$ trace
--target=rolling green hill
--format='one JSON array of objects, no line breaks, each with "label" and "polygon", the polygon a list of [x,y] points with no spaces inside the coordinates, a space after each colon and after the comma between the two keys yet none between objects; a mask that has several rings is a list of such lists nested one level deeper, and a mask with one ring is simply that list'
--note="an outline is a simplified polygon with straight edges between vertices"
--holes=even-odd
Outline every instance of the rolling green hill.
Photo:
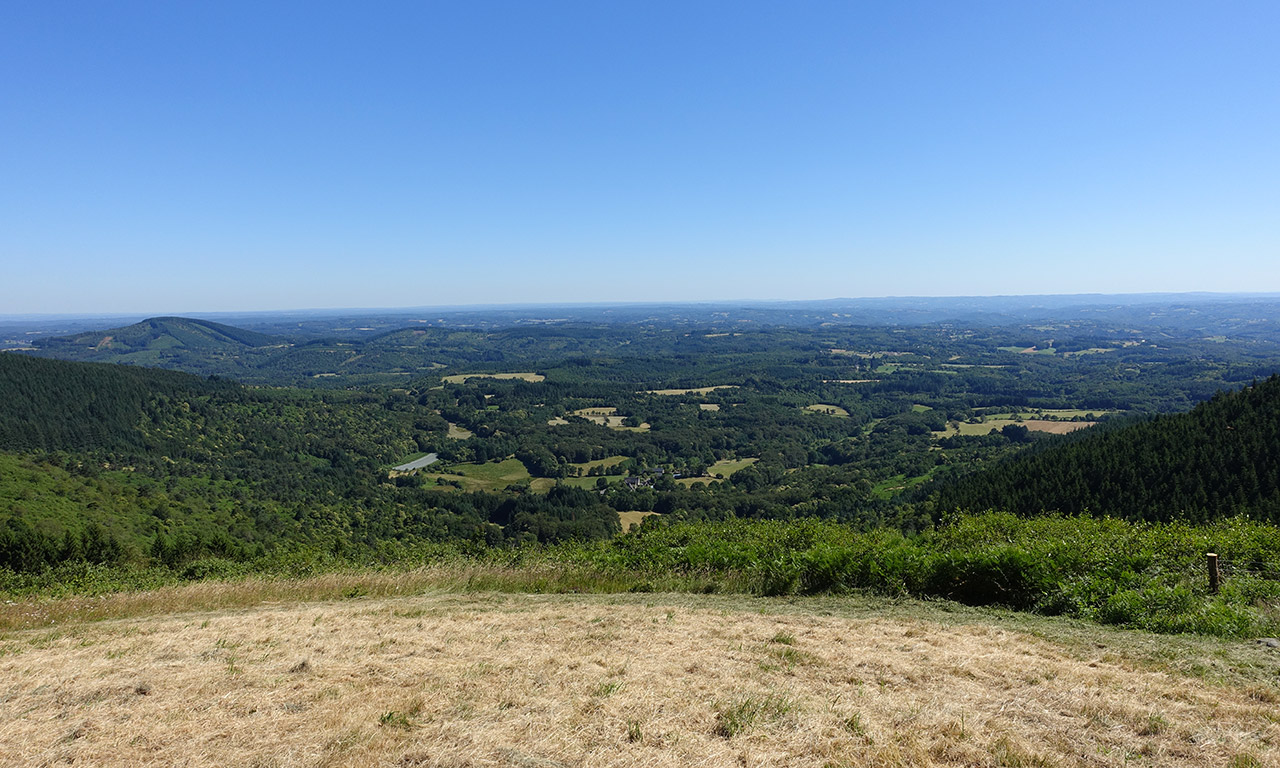
[{"label": "rolling green hill", "polygon": [[212,354],[286,345],[281,338],[204,320],[176,317],[157,317],[124,327],[39,340],[36,344],[43,351],[61,358],[88,361],[104,361],[149,364],[163,359],[164,355],[176,352],[203,352]]},{"label": "rolling green hill", "polygon": [[1239,390],[1218,395],[1187,413],[1160,416],[1137,424],[1064,439],[936,487],[933,492],[938,511],[1000,509],[1025,515],[1048,511],[1095,514],[1147,520],[1204,520],[1239,514],[1280,522],[1280,375]]}]

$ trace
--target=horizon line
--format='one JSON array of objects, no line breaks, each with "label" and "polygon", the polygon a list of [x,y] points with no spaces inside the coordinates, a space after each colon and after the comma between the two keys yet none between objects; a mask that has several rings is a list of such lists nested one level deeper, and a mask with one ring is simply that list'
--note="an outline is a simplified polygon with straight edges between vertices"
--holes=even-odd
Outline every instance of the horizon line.
[{"label": "horizon line", "polygon": [[1231,299],[1280,298],[1280,292],[1220,291],[1156,291],[1150,292],[1106,293],[1099,292],[1077,293],[980,294],[935,296],[911,295],[893,295],[804,299],[764,299],[758,298],[691,300],[650,300],[595,302],[514,302],[510,303],[364,307],[309,307],[266,309],[222,309],[162,311],[58,312],[0,314],[0,322],[137,317],[148,319],[162,317],[191,317],[215,315],[232,316],[310,314],[385,313],[398,314],[429,312],[508,311],[542,309],[592,309],[654,307],[697,307],[720,306],[759,307],[764,306],[896,301],[943,301],[1009,299],[1067,299],[1071,298],[1118,299],[1197,297],[1207,299]]}]

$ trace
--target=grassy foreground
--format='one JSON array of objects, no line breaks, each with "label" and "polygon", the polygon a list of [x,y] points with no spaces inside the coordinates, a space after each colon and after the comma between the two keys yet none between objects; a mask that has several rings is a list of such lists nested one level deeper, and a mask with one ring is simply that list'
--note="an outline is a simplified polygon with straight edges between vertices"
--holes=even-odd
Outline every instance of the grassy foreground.
[{"label": "grassy foreground", "polygon": [[1197,637],[1167,637],[991,609],[870,597],[759,598],[740,595],[542,595],[460,591],[466,584],[437,571],[412,574],[331,574],[302,580],[207,582],[103,599],[121,618],[99,621],[64,619],[57,626],[0,632],[0,765],[377,766],[1017,766],[1264,766],[1280,761],[1276,651],[1254,643]]}]

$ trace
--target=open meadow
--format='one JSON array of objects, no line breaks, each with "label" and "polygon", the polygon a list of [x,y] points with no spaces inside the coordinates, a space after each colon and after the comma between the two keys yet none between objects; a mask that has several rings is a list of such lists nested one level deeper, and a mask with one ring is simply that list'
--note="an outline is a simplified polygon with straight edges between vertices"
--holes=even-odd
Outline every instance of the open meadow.
[{"label": "open meadow", "polygon": [[[460,573],[451,585],[426,577],[326,576],[312,587],[352,597],[297,599],[307,583],[196,584],[155,593],[73,601],[62,615],[4,605],[4,626],[24,625],[24,610],[44,625],[0,633],[0,765],[375,766],[1263,766],[1280,761],[1275,672],[1280,652],[1251,642],[1162,637],[950,604],[848,597],[775,599],[706,595],[545,595],[464,592]],[[86,621],[85,614],[120,617]]]}]

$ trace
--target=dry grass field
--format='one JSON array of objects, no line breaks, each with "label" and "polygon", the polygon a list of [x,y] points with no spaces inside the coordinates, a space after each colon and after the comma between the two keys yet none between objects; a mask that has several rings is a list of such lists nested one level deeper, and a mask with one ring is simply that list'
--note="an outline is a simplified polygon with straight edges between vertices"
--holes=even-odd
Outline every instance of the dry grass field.
[{"label": "dry grass field", "polygon": [[1055,434],[1064,434],[1091,426],[1097,423],[1089,421],[1068,422],[1049,420],[1028,419],[1022,422],[1030,431],[1038,431]]},{"label": "dry grass field", "polygon": [[460,384],[471,378],[488,378],[504,380],[514,380],[516,379],[534,383],[544,381],[546,376],[531,372],[518,372],[516,373],[476,374],[463,374],[451,375],[442,377],[442,380],[448,383]]},{"label": "dry grass field", "polygon": [[[156,600],[152,608],[186,611],[88,622],[66,613],[56,626],[5,631],[0,638],[0,766],[191,766],[637,766],[1270,766],[1280,764],[1280,727],[1274,676],[1280,655],[1252,644],[1147,636],[989,611],[852,598],[778,599],[665,595],[543,595],[435,592],[417,595],[310,602],[275,602],[199,611]],[[171,590],[207,607],[235,584]]]},{"label": "dry grass field", "polygon": [[448,426],[447,437],[451,439],[465,439],[470,438],[473,434],[471,431],[463,427],[456,425],[451,422],[447,422]]},{"label": "dry grass field", "polygon": [[670,396],[692,394],[707,394],[718,390],[731,389],[736,389],[737,385],[719,385],[694,388],[688,388],[684,389],[676,388],[664,389],[646,390],[645,393],[652,394]]},{"label": "dry grass field", "polygon": [[624,425],[625,416],[616,415],[616,407],[592,407],[580,409],[573,411],[573,415],[585,418],[597,424],[619,431],[646,431],[651,427],[646,422],[634,427],[628,427]]},{"label": "dry grass field", "polygon": [[1036,419],[1015,420],[1013,419],[989,418],[982,422],[960,422],[957,429],[949,426],[946,430],[933,433],[936,437],[945,437],[958,434],[963,435],[986,435],[992,430],[1000,431],[1003,427],[1013,424],[1019,424],[1031,431],[1037,431],[1055,434],[1064,434],[1092,426],[1097,422],[1090,421],[1063,421]]},{"label": "dry grass field", "polygon": [[618,515],[621,526],[624,531],[629,530],[632,526],[640,525],[645,518],[656,513],[650,511],[620,511]]},{"label": "dry grass field", "polygon": [[803,410],[814,413],[842,418],[848,418],[849,414],[847,410],[839,406],[821,403],[805,406]]}]

